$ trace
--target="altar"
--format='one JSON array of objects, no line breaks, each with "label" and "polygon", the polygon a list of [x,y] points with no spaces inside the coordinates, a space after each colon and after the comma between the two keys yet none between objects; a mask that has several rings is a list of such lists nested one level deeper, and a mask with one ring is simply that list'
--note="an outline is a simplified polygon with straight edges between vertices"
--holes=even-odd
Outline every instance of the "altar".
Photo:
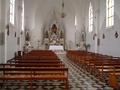
[{"label": "altar", "polygon": [[50,45],[49,48],[49,50],[64,50],[64,47],[61,45]]},{"label": "altar", "polygon": [[42,31],[44,31],[43,35],[44,33],[43,41],[44,46],[45,44],[45,49],[54,50],[64,50],[64,40],[65,42],[64,37],[64,28],[58,24],[51,24],[49,28]]}]

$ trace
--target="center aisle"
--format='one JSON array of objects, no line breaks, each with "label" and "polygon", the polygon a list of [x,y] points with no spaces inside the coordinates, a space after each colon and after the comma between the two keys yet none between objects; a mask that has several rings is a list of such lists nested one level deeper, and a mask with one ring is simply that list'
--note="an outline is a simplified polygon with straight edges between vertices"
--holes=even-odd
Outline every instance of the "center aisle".
[{"label": "center aisle", "polygon": [[59,52],[57,53],[56,51],[57,56],[59,57],[62,62],[63,60],[63,62],[68,69],[69,71],[69,84],[70,90],[114,90],[112,88],[107,86],[106,84],[101,82],[93,76],[89,74],[89,73],[85,71],[77,65],[75,64],[66,57],[65,52]]}]

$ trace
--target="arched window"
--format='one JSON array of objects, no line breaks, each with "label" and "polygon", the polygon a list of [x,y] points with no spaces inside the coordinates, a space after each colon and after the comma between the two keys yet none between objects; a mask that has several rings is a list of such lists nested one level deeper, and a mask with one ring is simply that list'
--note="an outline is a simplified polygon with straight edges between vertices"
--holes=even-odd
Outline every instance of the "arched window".
[{"label": "arched window", "polygon": [[24,30],[24,0],[22,0],[22,30]]},{"label": "arched window", "polygon": [[90,2],[89,9],[89,32],[92,32],[93,30],[93,8]]},{"label": "arched window", "polygon": [[10,23],[14,25],[15,13],[15,0],[10,0]]},{"label": "arched window", "polygon": [[74,24],[77,30],[77,24],[78,26],[77,20],[77,16],[75,14],[75,23]]},{"label": "arched window", "polygon": [[110,27],[114,25],[114,0],[106,0],[106,27]]}]

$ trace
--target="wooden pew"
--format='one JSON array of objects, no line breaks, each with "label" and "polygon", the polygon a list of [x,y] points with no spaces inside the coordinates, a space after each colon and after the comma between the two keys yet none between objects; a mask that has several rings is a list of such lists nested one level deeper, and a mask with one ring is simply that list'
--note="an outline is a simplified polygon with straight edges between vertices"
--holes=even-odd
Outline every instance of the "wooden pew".
[{"label": "wooden pew", "polygon": [[0,74],[0,80],[2,80],[4,84],[4,80],[29,80],[31,82],[30,87],[31,87],[30,89],[32,90],[32,81],[35,80],[63,80],[65,84],[65,87],[68,88],[68,69],[66,68],[59,68],[61,67],[57,68],[37,68],[39,67],[35,68],[36,67],[30,68],[22,68],[18,67],[12,68],[14,67],[10,68],[10,67],[8,68],[2,67],[1,66],[0,71],[3,72],[1,76]]},{"label": "wooden pew", "polygon": [[13,60],[15,61],[10,61],[7,63],[44,63],[42,64],[47,63],[62,63],[62,61],[54,60]]},{"label": "wooden pew", "polygon": [[4,80],[29,80],[31,83],[31,88],[29,89],[32,89],[32,81],[35,80],[63,80],[65,83],[65,87],[68,88],[68,70],[62,62],[62,61],[59,60],[57,56],[54,52],[50,51],[42,50],[44,51],[39,50],[35,50],[23,55],[24,56],[17,56],[14,58],[10,60],[8,60],[6,64],[0,64],[0,70],[2,73],[0,76],[0,80],[3,80],[4,83]]},{"label": "wooden pew", "polygon": [[35,60],[42,59],[58,59],[57,55],[52,51],[50,50],[34,50],[24,55],[15,57],[15,59],[19,59],[17,58],[24,59],[37,59]]},{"label": "wooden pew", "polygon": [[42,60],[50,59],[49,60],[57,59],[59,58],[55,56],[43,55],[44,56],[36,55],[37,56],[33,55],[29,55],[25,56],[20,56],[15,58],[17,61],[18,59],[21,60],[19,59],[24,60],[24,59],[26,60],[29,59],[27,60],[31,59]]},{"label": "wooden pew", "polygon": [[16,63],[12,64],[6,63],[8,64],[0,64],[0,66],[5,67],[27,67],[25,68],[29,67],[27,68],[34,67],[64,67],[66,66],[62,63],[43,63],[45,64],[41,63],[26,63],[28,64],[24,63]]},{"label": "wooden pew", "polygon": [[[104,74],[107,75],[109,75],[109,85],[113,87],[114,89],[114,87],[118,87],[118,82],[116,80],[118,79],[112,79],[112,81],[110,77],[114,77],[115,78],[120,77],[120,58],[118,57],[114,57],[100,54],[88,52],[74,51],[68,51],[67,53],[67,57],[72,61],[76,63],[76,64],[80,66],[84,69],[85,69],[92,74],[101,80],[103,80],[105,78]],[[119,69],[118,67],[119,65]],[[116,81],[116,85],[115,83]]]},{"label": "wooden pew", "polygon": [[108,82],[110,86],[117,90],[119,90],[120,88],[120,83],[119,85],[120,81],[119,83],[120,75],[120,65],[118,66],[119,65],[115,66],[117,65],[114,66],[114,71],[110,73],[109,74]]}]

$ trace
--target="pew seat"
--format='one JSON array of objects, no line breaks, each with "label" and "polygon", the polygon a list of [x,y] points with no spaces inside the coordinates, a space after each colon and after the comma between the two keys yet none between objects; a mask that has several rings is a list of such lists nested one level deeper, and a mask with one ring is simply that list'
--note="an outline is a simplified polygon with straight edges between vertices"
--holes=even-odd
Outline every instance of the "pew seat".
[{"label": "pew seat", "polygon": [[41,68],[36,67],[38,68],[32,67],[34,68],[24,68],[16,67],[18,68],[14,67],[16,68],[11,67],[13,68],[8,67],[10,68],[1,67],[0,70],[1,71],[0,76],[0,80],[2,80],[4,84],[4,80],[28,80],[32,83],[33,80],[60,80],[64,81],[65,85],[65,88],[68,88],[68,70],[69,69],[60,67],[56,68],[52,68],[54,67],[48,68],[50,67],[43,68],[39,67]]}]

